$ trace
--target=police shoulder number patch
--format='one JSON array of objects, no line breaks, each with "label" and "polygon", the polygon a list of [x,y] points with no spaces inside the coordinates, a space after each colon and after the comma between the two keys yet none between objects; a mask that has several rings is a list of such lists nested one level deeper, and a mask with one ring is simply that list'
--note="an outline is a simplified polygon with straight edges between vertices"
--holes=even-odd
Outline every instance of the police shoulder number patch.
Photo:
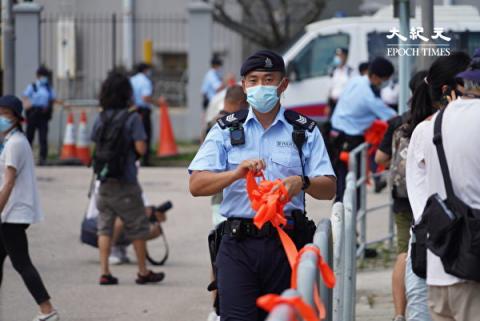
[{"label": "police shoulder number patch", "polygon": [[287,121],[292,125],[296,127],[299,127],[310,132],[314,130],[316,126],[316,122],[309,118],[295,111],[291,110],[285,110],[284,115]]},{"label": "police shoulder number patch", "polygon": [[242,110],[234,113],[231,113],[225,116],[218,119],[217,122],[222,129],[225,129],[233,126],[236,124],[244,123],[248,115],[249,110]]}]

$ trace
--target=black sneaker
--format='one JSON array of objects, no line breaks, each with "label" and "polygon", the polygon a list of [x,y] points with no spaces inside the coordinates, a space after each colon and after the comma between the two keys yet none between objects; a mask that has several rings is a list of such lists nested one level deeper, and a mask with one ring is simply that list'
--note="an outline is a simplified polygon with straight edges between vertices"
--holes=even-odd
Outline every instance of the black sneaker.
[{"label": "black sneaker", "polygon": [[165,273],[161,272],[156,273],[152,271],[148,271],[148,274],[144,276],[137,274],[137,276],[136,283],[139,284],[156,283],[160,282],[164,279],[165,275]]},{"label": "black sneaker", "polygon": [[118,278],[117,278],[110,274],[106,275],[102,275],[100,278],[99,283],[101,285],[114,285],[118,284]]}]

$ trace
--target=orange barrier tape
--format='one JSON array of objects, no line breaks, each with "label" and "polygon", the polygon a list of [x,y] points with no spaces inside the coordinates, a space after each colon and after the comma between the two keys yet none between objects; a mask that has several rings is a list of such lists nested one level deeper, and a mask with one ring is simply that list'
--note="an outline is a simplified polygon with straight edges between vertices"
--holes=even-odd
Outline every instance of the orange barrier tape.
[{"label": "orange barrier tape", "polygon": [[[297,289],[297,282],[298,268],[300,261],[301,256],[306,252],[310,251],[316,254],[318,258],[317,263],[317,267],[320,272],[322,276],[322,280],[328,288],[332,288],[335,286],[336,280],[335,276],[333,272],[326,262],[324,261],[320,251],[316,246],[307,245],[299,252],[291,277],[291,285],[292,289]],[[315,305],[319,313],[320,319],[324,319],[326,315],[326,310],[322,301],[320,297],[318,289],[317,284],[315,284],[314,291],[314,299]]]},{"label": "orange barrier tape", "polygon": [[[253,221],[257,228],[261,229],[265,223],[270,222],[277,230],[289,262],[292,269],[293,269],[298,252],[294,243],[282,228],[287,222],[283,210],[285,204],[289,202],[288,192],[280,179],[273,181],[266,181],[262,172],[258,172],[248,171],[246,178],[246,186],[248,195],[253,209],[257,213],[254,218]],[[255,177],[261,177],[263,181],[257,184]]]},{"label": "orange barrier tape", "polygon": [[[267,294],[257,299],[257,306],[258,306],[268,312],[271,312],[277,305],[282,304],[287,304],[293,307],[304,321],[318,321],[320,320],[317,316],[314,309],[311,306],[304,302],[300,296],[290,297],[283,297],[279,295],[273,294]],[[296,321],[297,319],[295,315],[291,315],[291,321]]]}]

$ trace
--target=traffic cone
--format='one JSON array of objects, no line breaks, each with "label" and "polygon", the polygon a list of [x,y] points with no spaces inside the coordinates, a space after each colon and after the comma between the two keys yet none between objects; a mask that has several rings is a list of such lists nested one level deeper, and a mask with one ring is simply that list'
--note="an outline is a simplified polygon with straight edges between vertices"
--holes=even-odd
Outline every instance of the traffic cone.
[{"label": "traffic cone", "polygon": [[168,109],[167,104],[164,99],[160,98],[159,100],[160,110],[160,118],[159,123],[160,127],[159,134],[159,142],[157,152],[157,157],[164,157],[178,155],[178,151],[177,146],[175,140],[173,131],[168,113]]},{"label": "traffic cone", "polygon": [[67,119],[67,123],[66,125],[64,139],[61,154],[60,159],[63,160],[76,158],[75,135],[74,130],[74,120],[73,113],[69,112]]},{"label": "traffic cone", "polygon": [[85,111],[81,111],[80,117],[80,121],[77,133],[76,148],[76,155],[79,160],[86,166],[90,165],[91,161],[91,155],[90,150],[89,137],[87,129],[87,116]]}]

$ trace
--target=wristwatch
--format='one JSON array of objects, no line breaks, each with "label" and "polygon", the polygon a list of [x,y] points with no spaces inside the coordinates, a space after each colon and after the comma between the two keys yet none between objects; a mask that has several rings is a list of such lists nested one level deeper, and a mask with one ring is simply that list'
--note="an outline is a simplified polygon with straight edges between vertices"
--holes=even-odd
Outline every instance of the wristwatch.
[{"label": "wristwatch", "polygon": [[302,188],[302,190],[306,190],[310,185],[310,180],[308,176],[299,175],[301,178],[303,183]]}]

